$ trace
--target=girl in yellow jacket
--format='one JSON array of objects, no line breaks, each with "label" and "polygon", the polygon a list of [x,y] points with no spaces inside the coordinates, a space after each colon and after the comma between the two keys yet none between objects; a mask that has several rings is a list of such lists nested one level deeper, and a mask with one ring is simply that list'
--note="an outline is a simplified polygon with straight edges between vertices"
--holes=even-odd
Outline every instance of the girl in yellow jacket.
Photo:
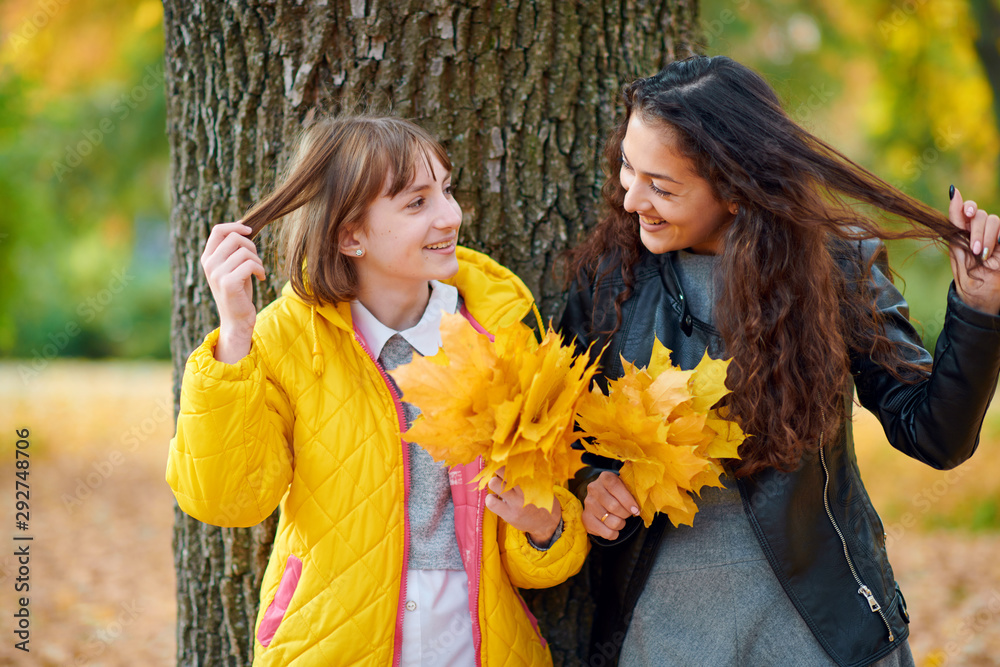
[{"label": "girl in yellow jacket", "polygon": [[[481,492],[473,480],[482,464],[446,469],[401,436],[418,411],[403,400],[387,371],[417,354],[436,353],[442,312],[459,312],[483,333],[538,314],[528,290],[516,276],[484,255],[456,246],[462,213],[451,192],[451,164],[442,147],[418,126],[398,118],[362,116],[319,121],[309,128],[283,182],[242,221],[214,226],[201,259],[222,323],[189,358],[183,379],[177,433],[171,444],[166,477],[182,509],[199,520],[221,526],[252,526],[266,519],[280,503],[281,514],[273,549],[263,580],[255,636],[255,665],[549,665],[551,654],[516,589],[557,585],[579,570],[588,550],[579,501],[561,487],[552,508],[525,507],[519,488],[506,489],[498,476]],[[291,279],[279,298],[257,314],[252,301],[252,276],[266,277],[251,237],[267,223],[284,217],[283,258]]]}]

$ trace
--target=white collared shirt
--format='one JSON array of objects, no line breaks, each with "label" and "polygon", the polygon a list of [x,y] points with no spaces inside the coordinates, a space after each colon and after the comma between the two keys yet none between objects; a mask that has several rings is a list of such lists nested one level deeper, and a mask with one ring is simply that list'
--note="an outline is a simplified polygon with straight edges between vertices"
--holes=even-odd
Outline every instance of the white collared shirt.
[{"label": "white collared shirt", "polygon": [[353,322],[364,339],[373,356],[377,359],[389,338],[398,333],[423,356],[431,356],[436,354],[441,345],[440,325],[443,311],[450,314],[456,313],[458,298],[458,290],[453,286],[434,280],[430,281],[431,293],[428,303],[420,320],[415,326],[403,331],[395,331],[381,322],[362,304],[355,299],[350,305]]}]

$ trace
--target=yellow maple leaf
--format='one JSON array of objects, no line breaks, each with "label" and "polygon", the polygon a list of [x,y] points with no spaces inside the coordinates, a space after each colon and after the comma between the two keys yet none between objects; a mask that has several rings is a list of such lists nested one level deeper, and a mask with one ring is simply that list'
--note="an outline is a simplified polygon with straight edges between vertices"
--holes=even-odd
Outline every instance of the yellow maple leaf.
[{"label": "yellow maple leaf", "polygon": [[655,339],[649,365],[643,369],[622,359],[624,376],[608,382],[608,396],[596,389],[579,403],[577,419],[585,449],[598,455],[622,461],[620,477],[635,498],[645,525],[650,525],[656,512],[666,513],[673,525],[692,524],[697,508],[693,496],[705,486],[721,486],[720,477],[724,472],[719,458],[738,458],[737,447],[746,438],[738,425],[725,419],[725,410],[710,410],[728,392],[725,383],[728,361],[713,360],[706,354],[693,371],[683,371],[670,364],[670,351]]},{"label": "yellow maple leaf", "polygon": [[713,411],[706,419],[706,427],[712,431],[711,440],[706,446],[704,450],[707,456],[714,458],[738,458],[737,451],[738,446],[746,439],[746,435],[736,422],[723,418],[717,411]]},{"label": "yellow maple leaf", "polygon": [[657,377],[665,371],[670,370],[680,373],[689,373],[681,370],[674,366],[671,360],[671,350],[665,347],[658,339],[654,337],[654,343],[652,348],[650,361],[647,367],[647,372],[653,377]]},{"label": "yellow maple leaf", "polygon": [[691,405],[694,410],[701,412],[707,411],[729,392],[725,385],[729,360],[716,360],[709,357],[706,351],[699,363],[692,372],[690,382],[691,392],[694,398]]},{"label": "yellow maple leaf", "polygon": [[481,488],[503,467],[507,487],[520,486],[525,502],[549,509],[554,500],[553,485],[562,485],[582,467],[581,452],[570,447],[576,439],[573,429],[577,403],[586,395],[596,368],[585,355],[576,357],[572,348],[561,346],[559,337],[550,327],[540,343],[531,330],[520,322],[498,329],[493,342],[479,333],[460,315],[444,315],[442,322],[442,350],[432,358],[417,358],[391,372],[407,400],[420,408],[422,413],[405,435],[422,446],[436,459],[451,465],[471,463],[482,455],[485,466],[477,478]]}]

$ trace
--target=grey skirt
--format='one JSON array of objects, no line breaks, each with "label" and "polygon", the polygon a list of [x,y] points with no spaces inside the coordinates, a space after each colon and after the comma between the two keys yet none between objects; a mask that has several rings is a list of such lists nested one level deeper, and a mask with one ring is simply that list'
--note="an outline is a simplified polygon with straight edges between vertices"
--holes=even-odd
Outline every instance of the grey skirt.
[{"label": "grey skirt", "polygon": [[[704,489],[693,526],[667,530],[645,588],[639,599],[622,648],[621,667],[672,666],[765,666],[828,667],[836,664],[822,648],[785,593],[765,557],[745,515],[738,490],[730,480],[731,489]],[[904,642],[893,653],[874,664],[878,667],[913,667],[914,663],[908,644]]]}]

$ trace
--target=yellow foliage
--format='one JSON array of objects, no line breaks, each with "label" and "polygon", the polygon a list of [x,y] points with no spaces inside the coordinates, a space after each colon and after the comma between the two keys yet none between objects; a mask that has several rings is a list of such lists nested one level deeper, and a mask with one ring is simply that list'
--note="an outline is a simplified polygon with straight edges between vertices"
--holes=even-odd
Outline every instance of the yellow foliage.
[{"label": "yellow foliage", "polygon": [[625,375],[610,383],[607,397],[596,388],[581,401],[577,412],[586,451],[625,462],[619,475],[638,503],[644,523],[649,527],[656,512],[665,512],[674,525],[692,525],[697,508],[692,495],[705,486],[721,486],[719,479],[723,471],[719,458],[738,458],[737,447],[746,437],[737,424],[725,418],[724,409],[711,409],[728,391],[725,384],[728,361],[713,360],[706,354],[695,369],[685,372],[671,365],[669,351],[656,339],[648,368],[642,369],[622,359]]},{"label": "yellow foliage", "polygon": [[136,30],[145,31],[155,27],[161,24],[163,20],[163,3],[156,0],[143,0],[136,8],[134,18],[134,26]]},{"label": "yellow foliage", "polygon": [[136,64],[163,52],[163,4],[154,0],[77,0],[73,2],[39,2],[32,0],[7,0],[0,4],[0,23],[6,26],[8,33],[0,45],[0,69],[9,68],[36,85],[31,87],[24,102],[35,113],[41,113],[54,104],[63,103],[67,95],[82,94],[95,95],[94,100],[106,110],[118,98],[140,82],[145,73],[137,72]]},{"label": "yellow foliage", "polygon": [[443,346],[436,356],[418,359],[391,372],[407,400],[421,409],[422,413],[405,435],[425,448],[436,459],[449,465],[468,464],[483,456],[485,468],[478,477],[481,489],[502,466],[507,486],[520,486],[526,502],[547,509],[553,504],[553,485],[564,483],[582,467],[581,452],[570,447],[576,438],[573,427],[577,403],[584,395],[597,368],[584,357],[575,358],[573,348],[561,346],[559,336],[550,328],[540,344],[530,329],[521,323],[497,330],[493,344],[487,337],[476,332],[461,315],[444,315],[441,327]]}]

